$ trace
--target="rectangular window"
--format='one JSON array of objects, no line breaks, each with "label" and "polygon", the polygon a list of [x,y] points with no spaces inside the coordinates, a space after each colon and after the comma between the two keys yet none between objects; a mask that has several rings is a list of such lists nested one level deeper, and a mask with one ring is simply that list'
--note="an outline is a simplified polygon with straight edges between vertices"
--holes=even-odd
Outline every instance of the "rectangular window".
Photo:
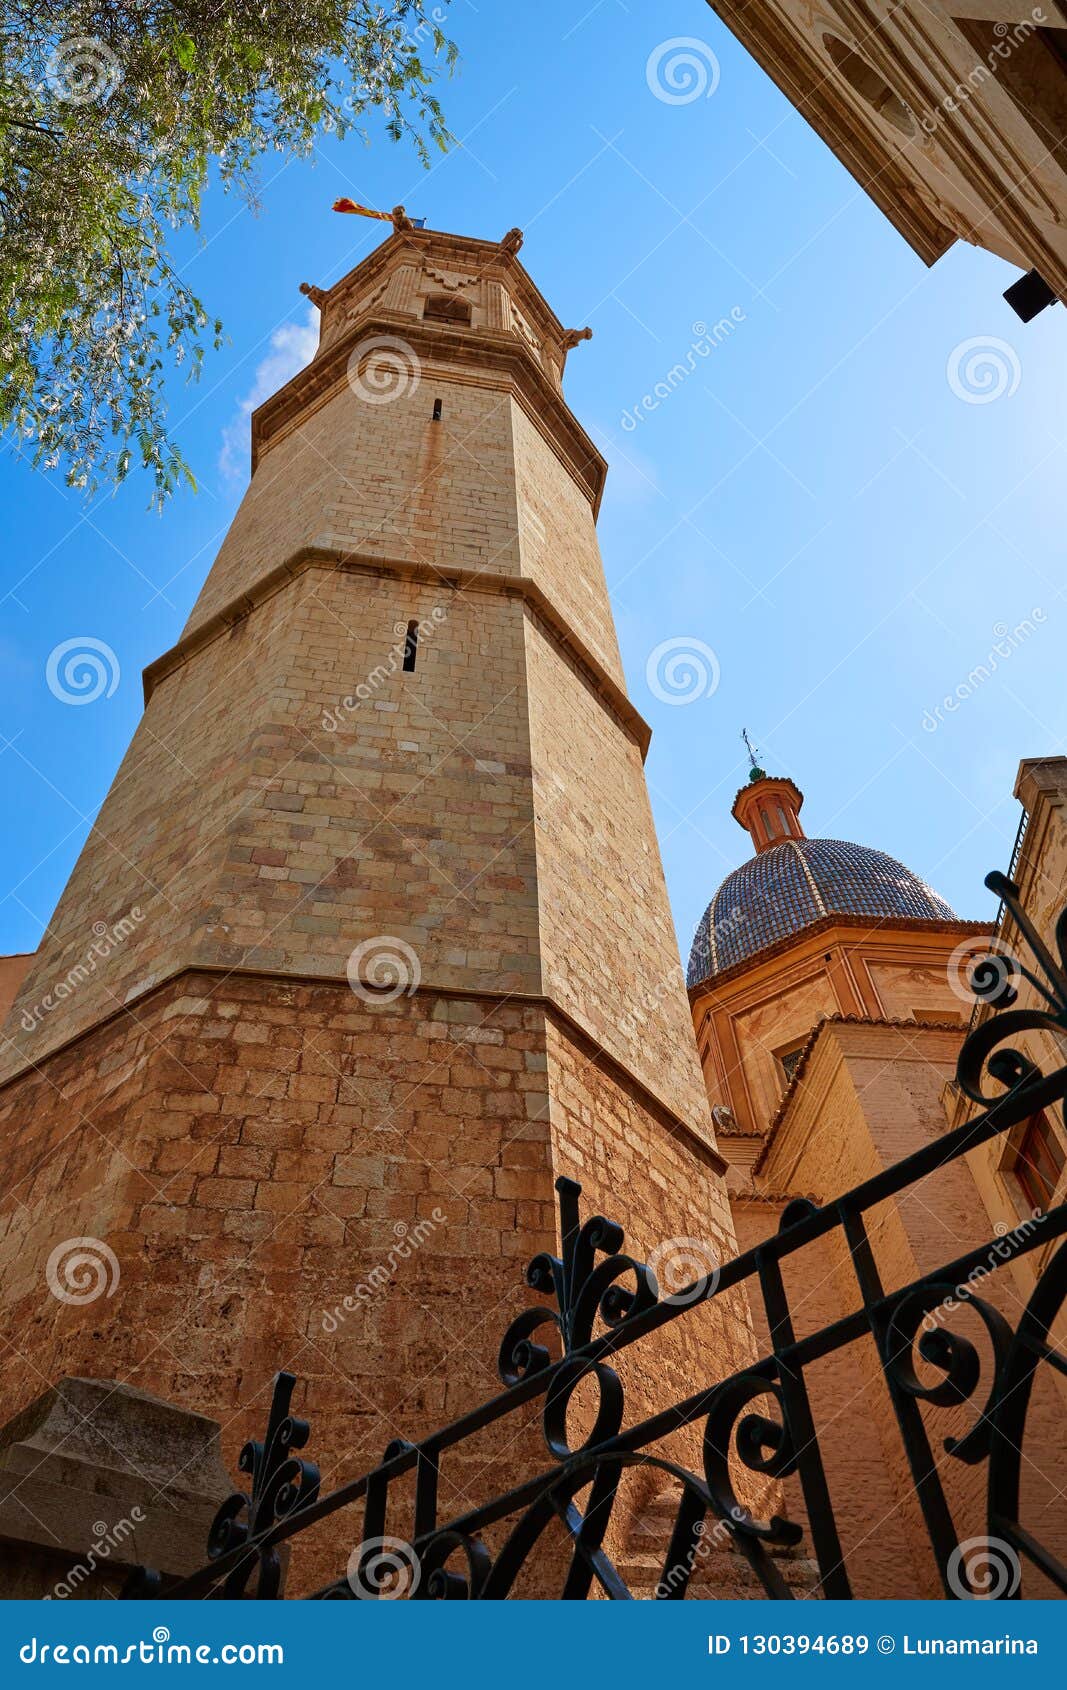
[{"label": "rectangular window", "polygon": [[1013,1171],[1027,1201],[1032,1209],[1047,1212],[1052,1204],[1065,1162],[1065,1151],[1045,1112],[1039,1112],[1027,1122],[1018,1145]]},{"label": "rectangular window", "polygon": [[418,631],[418,621],[414,619],[408,622],[405,638],[402,668],[405,672],[415,671],[417,651]]}]

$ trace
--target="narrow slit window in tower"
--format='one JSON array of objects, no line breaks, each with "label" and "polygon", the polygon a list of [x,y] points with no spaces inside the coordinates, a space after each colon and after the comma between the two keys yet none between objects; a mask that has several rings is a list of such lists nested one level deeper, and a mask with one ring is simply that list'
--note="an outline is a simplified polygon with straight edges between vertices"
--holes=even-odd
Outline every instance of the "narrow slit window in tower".
[{"label": "narrow slit window in tower", "polygon": [[418,621],[413,619],[408,623],[404,642],[403,671],[410,672],[415,671],[418,635]]},{"label": "narrow slit window in tower", "polygon": [[435,398],[433,405],[432,420],[436,422],[441,420],[442,416],[442,402],[441,398]]}]

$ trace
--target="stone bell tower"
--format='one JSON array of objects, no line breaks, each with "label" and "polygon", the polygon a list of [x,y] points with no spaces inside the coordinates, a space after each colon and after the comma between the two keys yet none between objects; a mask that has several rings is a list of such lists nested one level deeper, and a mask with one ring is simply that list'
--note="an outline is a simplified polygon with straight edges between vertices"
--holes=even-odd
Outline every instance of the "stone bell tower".
[{"label": "stone bell tower", "polygon": [[[145,671],[146,712],[6,1024],[1,1102],[6,1218],[0,1261],[5,1313],[20,1356],[4,1365],[7,1414],[64,1374],[105,1375],[221,1418],[228,1455],[263,1417],[268,1379],[283,1364],[301,1377],[325,1483],[375,1460],[391,1438],[421,1433],[496,1389],[494,1355],[528,1256],[555,1243],[554,1179],[563,1172],[584,1182],[587,1206],[622,1218],[635,1255],[681,1237],[728,1256],[732,1233],[641,767],[649,732],[626,696],[594,526],[606,465],[560,394],[565,356],[583,335],[564,329],[518,260],[519,231],[494,242],[411,228],[399,217],[392,236],[332,289],[304,288],[322,314],[316,358],[254,415],[252,482],[179,642]],[[63,1245],[102,1246],[99,1296],[64,1284]],[[713,1374],[742,1360],[746,1333],[722,1314]],[[684,1395],[691,1361],[663,1349],[664,1387]],[[95,922],[117,935],[102,957],[91,952]]]}]

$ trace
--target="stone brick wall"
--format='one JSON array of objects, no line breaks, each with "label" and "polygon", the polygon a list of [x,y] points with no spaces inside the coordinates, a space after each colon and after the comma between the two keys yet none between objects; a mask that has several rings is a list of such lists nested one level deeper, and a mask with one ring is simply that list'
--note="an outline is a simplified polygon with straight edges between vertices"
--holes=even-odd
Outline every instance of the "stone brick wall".
[{"label": "stone brick wall", "polygon": [[[10,1020],[7,1073],[182,966],[201,961],[342,976],[354,947],[379,935],[396,935],[415,947],[422,973],[443,983],[537,992],[540,983],[521,605],[498,597],[482,600],[394,582],[388,593],[370,576],[317,571],[302,576],[160,683],[59,906]],[[137,928],[28,1031],[21,1018],[80,963],[92,944],[92,921],[114,922],[137,907]],[[416,674],[403,675],[397,653],[412,617],[426,623]]]},{"label": "stone brick wall", "polygon": [[624,1063],[677,1115],[713,1142],[706,1098],[697,1065],[682,976],[638,747],[570,664],[563,659],[532,622],[527,630],[541,952],[545,992],[580,1023],[604,1049]]},{"label": "stone brick wall", "polygon": [[[624,1225],[624,1251],[639,1262],[655,1262],[663,1295],[675,1293],[735,1255],[734,1229],[716,1157],[650,1102],[634,1096],[632,1088],[604,1062],[596,1047],[550,1017],[547,1049],[552,1139],[556,1171],[581,1182],[583,1215],[599,1213]],[[648,1341],[639,1341],[613,1361],[628,1395],[627,1426],[743,1369],[752,1358],[752,1330],[745,1293],[732,1292],[680,1315]],[[661,1441],[652,1452],[702,1471],[698,1421],[692,1429]],[[637,1506],[668,1482],[658,1473],[636,1495]],[[760,1487],[751,1483],[743,1491],[753,1503]],[[633,1288],[628,1276],[619,1283]]]},{"label": "stone brick wall", "polygon": [[[135,1015],[127,1011],[0,1096],[8,1163],[0,1274],[16,1354],[5,1370],[1,1413],[5,1418],[53,1378],[76,1373],[119,1379],[223,1420],[223,1447],[231,1469],[243,1440],[262,1427],[273,1372],[288,1366],[302,1379],[298,1407],[314,1420],[313,1454],[330,1486],[374,1463],[392,1438],[422,1434],[495,1392],[495,1354],[505,1325],[520,1304],[524,1257],[555,1244],[543,1015],[537,1010],[422,994],[379,1007],[362,1003],[345,987],[193,974],[154,993]],[[111,1292],[81,1306],[60,1300],[49,1287],[45,1265],[55,1247],[80,1236],[98,1239],[114,1254]],[[443,1474],[442,1507],[453,1508],[466,1493],[462,1461]]]},{"label": "stone brick wall", "polygon": [[523,408],[514,405],[510,409],[522,574],[538,583],[616,681],[623,683],[623,673],[589,501]]},{"label": "stone brick wall", "polygon": [[[273,1373],[284,1366],[301,1378],[297,1407],[313,1421],[312,1453],[331,1486],[373,1464],[393,1437],[419,1437],[496,1393],[496,1353],[507,1323],[528,1299],[520,1280],[526,1259],[557,1244],[554,1180],[561,1171],[584,1182],[583,1211],[621,1217],[639,1259],[665,1240],[698,1237],[726,1257],[733,1239],[714,1157],[679,1132],[577,1033],[535,1007],[420,992],[388,1004],[361,1003],[344,985],[195,972],[164,986],[51,1059],[45,1070],[0,1091],[0,1124],[9,1157],[0,1236],[0,1281],[17,1349],[4,1373],[1,1419],[38,1393],[42,1380],[79,1373],[120,1380],[223,1421],[223,1451],[231,1470],[244,1439],[261,1431]],[[743,1300],[734,1299],[706,1322],[681,1320],[622,1364],[634,1419],[686,1394],[698,1365],[708,1380],[743,1364],[748,1336]],[[488,1495],[546,1459],[536,1426],[523,1417],[443,1463],[441,1508],[450,1512]],[[115,1258],[102,1293],[83,1305],[62,1301],[48,1284],[47,1263],[56,1247],[74,1238],[98,1239]],[[342,1569],[357,1522],[345,1516],[318,1540],[305,1574],[312,1583]]]},{"label": "stone brick wall", "polygon": [[9,1011],[32,960],[32,953],[19,953],[0,958],[0,1024]]}]

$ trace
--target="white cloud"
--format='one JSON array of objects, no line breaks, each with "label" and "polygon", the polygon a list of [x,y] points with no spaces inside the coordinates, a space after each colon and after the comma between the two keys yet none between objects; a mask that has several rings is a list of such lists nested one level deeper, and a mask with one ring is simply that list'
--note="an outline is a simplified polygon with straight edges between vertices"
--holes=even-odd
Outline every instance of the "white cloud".
[{"label": "white cloud", "polygon": [[250,421],[253,411],[276,392],[312,360],[318,345],[319,329],[319,310],[311,305],[306,323],[292,323],[281,326],[272,333],[269,352],[257,367],[251,389],[239,400],[233,420],[223,429],[219,465],[220,472],[230,479],[244,479],[248,472],[250,444]]}]

